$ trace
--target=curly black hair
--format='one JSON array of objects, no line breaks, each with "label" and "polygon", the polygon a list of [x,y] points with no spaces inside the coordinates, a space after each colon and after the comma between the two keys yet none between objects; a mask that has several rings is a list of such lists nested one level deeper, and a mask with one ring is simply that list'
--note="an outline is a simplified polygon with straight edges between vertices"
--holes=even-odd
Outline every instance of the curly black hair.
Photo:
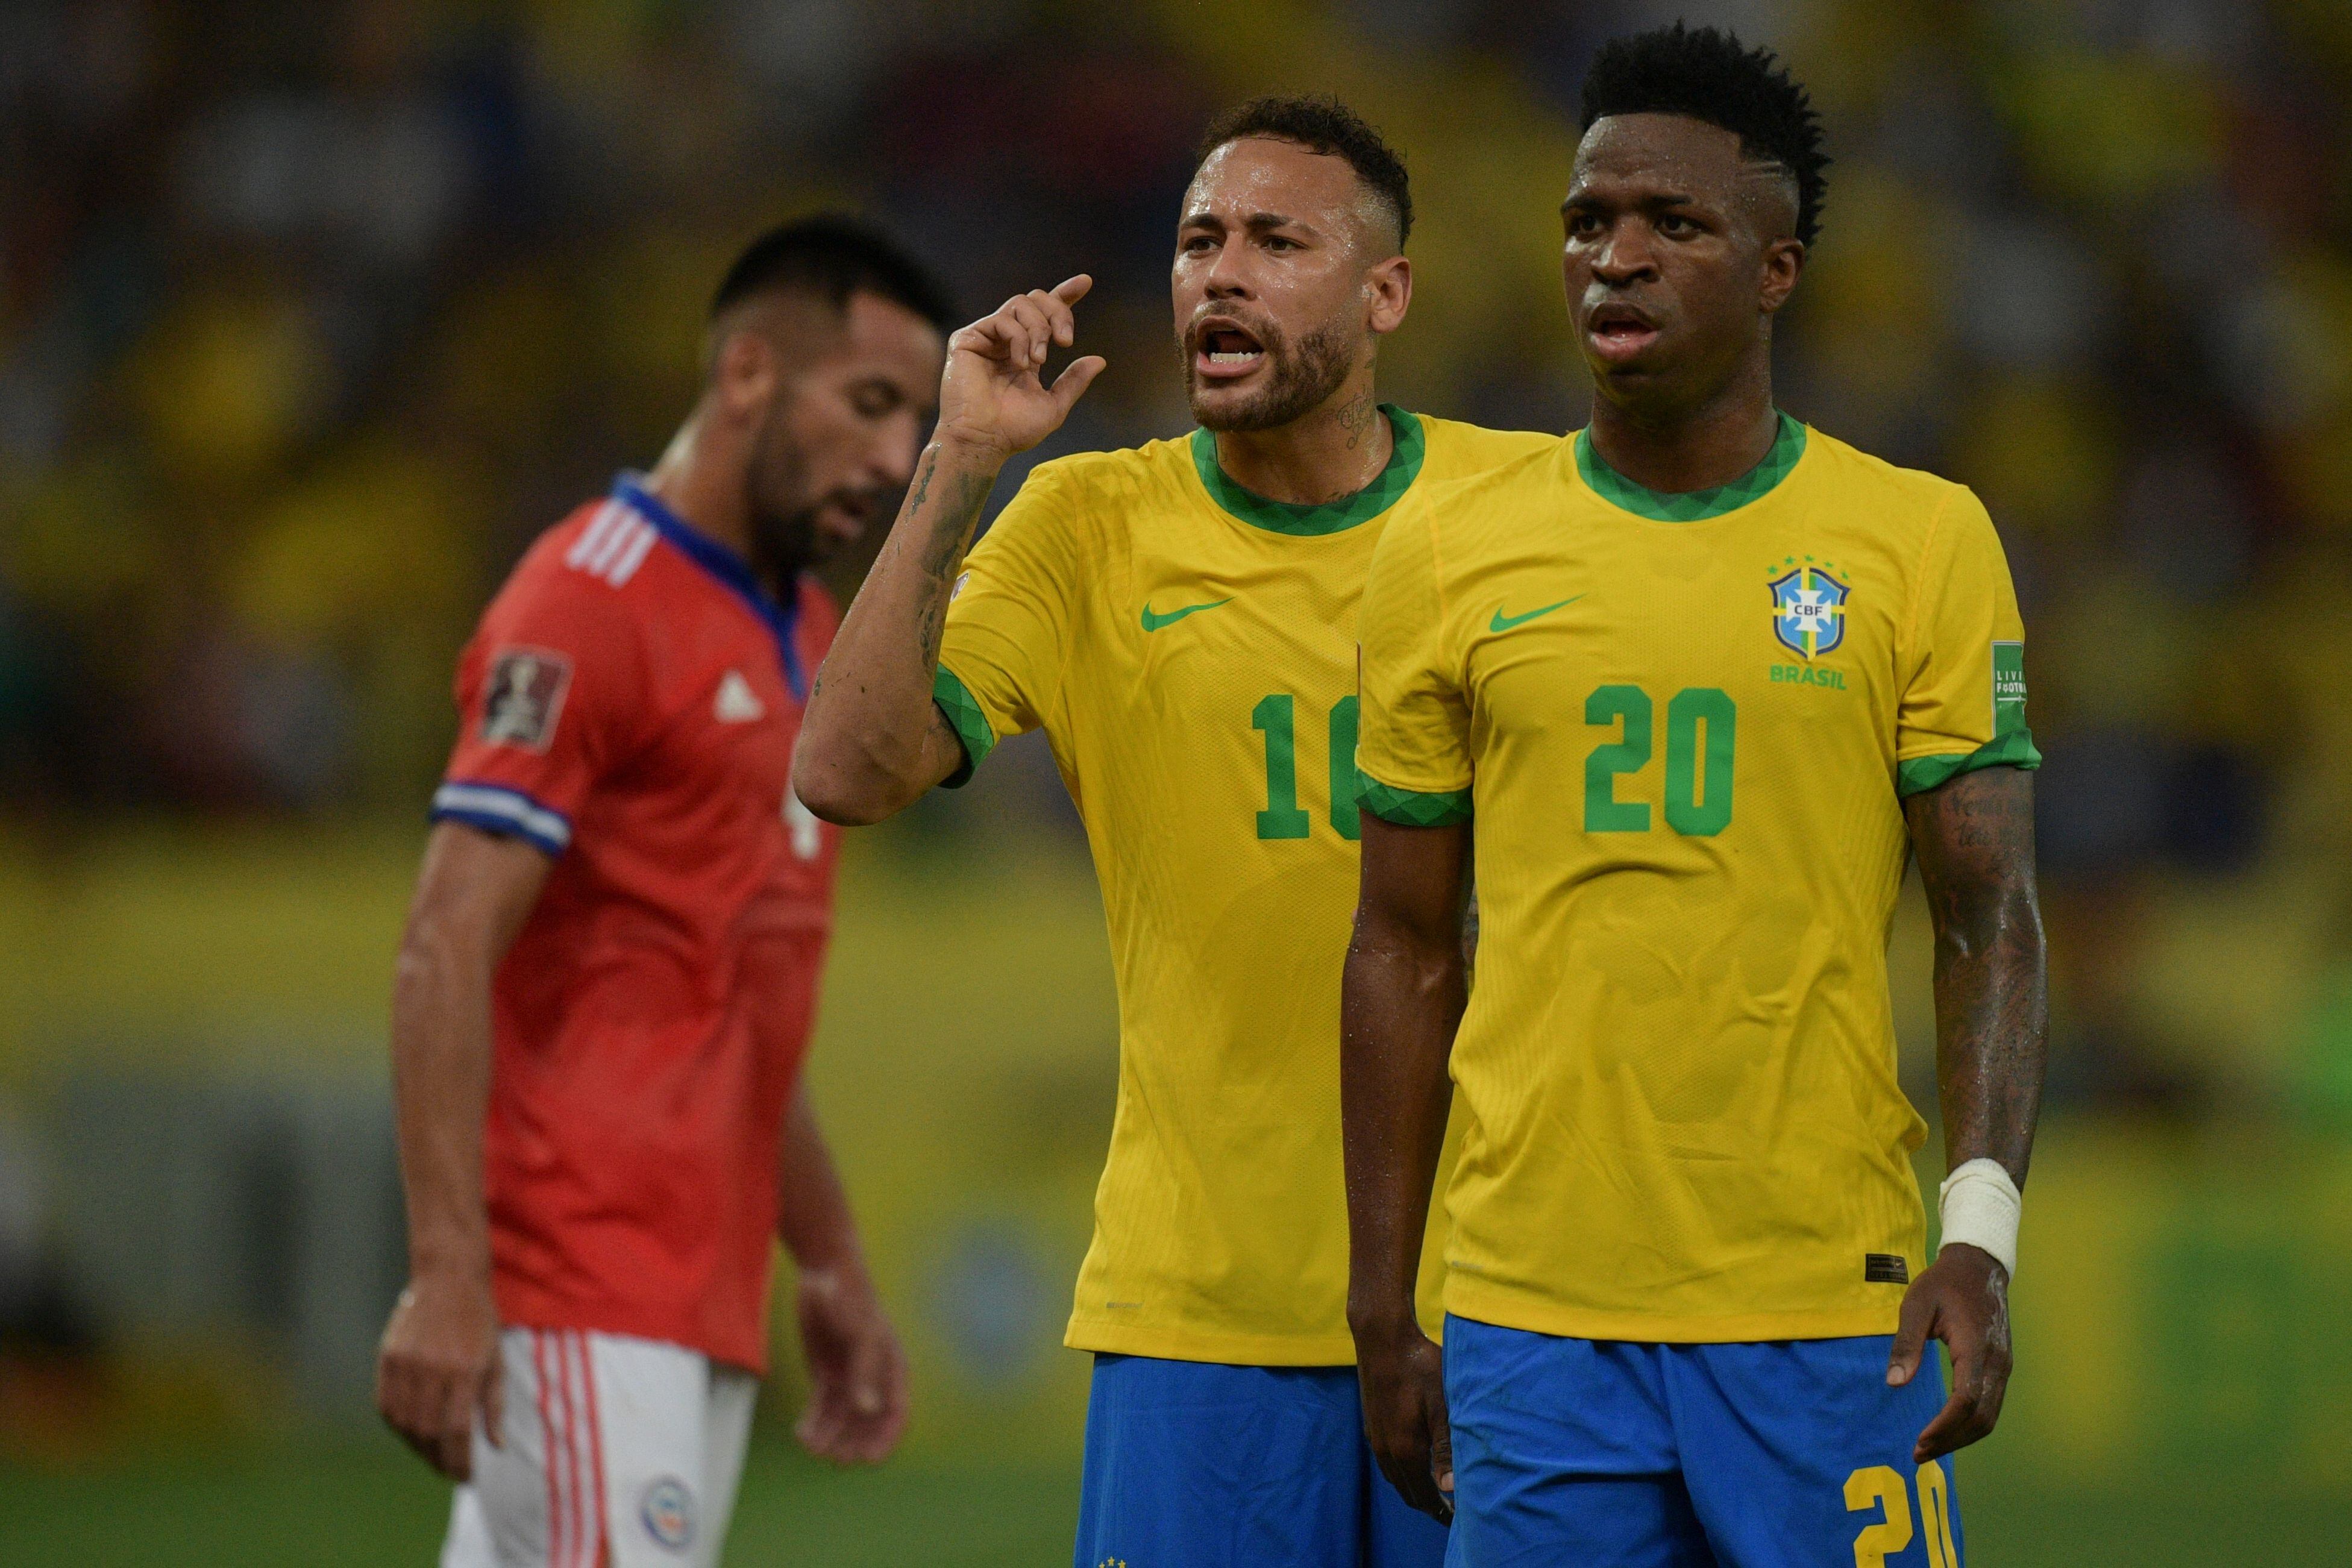
[{"label": "curly black hair", "polygon": [[1207,126],[1196,149],[1195,169],[1221,147],[1241,139],[1261,137],[1290,142],[1317,153],[1340,157],[1395,220],[1400,248],[1409,236],[1413,216],[1408,174],[1402,159],[1372,126],[1332,95],[1264,95],[1221,112]]},{"label": "curly black hair", "polygon": [[1737,37],[1710,26],[1689,28],[1680,23],[1612,39],[1600,47],[1582,86],[1580,127],[1585,131],[1604,116],[1652,112],[1685,115],[1738,135],[1745,155],[1781,164],[1796,181],[1799,202],[1796,238],[1810,246],[1818,235],[1830,160],[1822,149],[1822,127],[1807,92],[1767,48],[1745,48]]}]

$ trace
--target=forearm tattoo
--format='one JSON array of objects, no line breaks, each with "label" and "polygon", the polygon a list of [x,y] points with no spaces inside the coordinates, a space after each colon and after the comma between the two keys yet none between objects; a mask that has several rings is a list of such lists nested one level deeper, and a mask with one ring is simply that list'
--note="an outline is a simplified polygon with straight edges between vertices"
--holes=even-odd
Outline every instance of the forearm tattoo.
[{"label": "forearm tattoo", "polygon": [[919,652],[927,668],[937,666],[947,609],[966,547],[993,480],[993,474],[958,473],[951,476],[935,500],[932,492],[940,459],[939,447],[927,448],[907,506],[908,521],[919,522],[918,567],[924,580],[918,626]]},{"label": "forearm tattoo", "polygon": [[2045,946],[2035,879],[2032,774],[2013,767],[1990,767],[1970,772],[1906,800],[1906,810],[1936,933],[1935,976],[1939,1092],[1950,1163],[1982,1156],[1999,1160],[2021,1182],[2029,1162],[2046,1061],[2048,1023]]}]

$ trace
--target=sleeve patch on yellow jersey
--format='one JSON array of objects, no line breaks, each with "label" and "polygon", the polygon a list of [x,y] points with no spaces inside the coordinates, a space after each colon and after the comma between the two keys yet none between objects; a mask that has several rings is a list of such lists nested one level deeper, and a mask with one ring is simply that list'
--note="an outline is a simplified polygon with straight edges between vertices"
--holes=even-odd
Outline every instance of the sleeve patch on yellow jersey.
[{"label": "sleeve patch on yellow jersey", "polygon": [[969,782],[975,770],[995,743],[994,733],[980,704],[954,672],[942,665],[935,671],[933,700],[957,735],[964,754],[964,762],[941,783],[941,787],[958,788]]},{"label": "sleeve patch on yellow jersey", "polygon": [[1472,795],[1470,790],[1433,793],[1410,791],[1383,784],[1358,770],[1358,807],[1395,826],[1427,827],[1460,826],[1472,818]]},{"label": "sleeve patch on yellow jersey", "polygon": [[1937,787],[1960,774],[1983,767],[2003,765],[2037,769],[2042,761],[2025,721],[2026,689],[2021,641],[2007,640],[1991,643],[1993,740],[1974,752],[1915,758],[1898,764],[1898,795],[1906,796]]},{"label": "sleeve patch on yellow jersey", "polygon": [[2025,728],[2026,687],[2023,662],[2023,644],[2020,641],[1995,641],[1991,646],[1993,681],[1993,733],[1997,738]]}]

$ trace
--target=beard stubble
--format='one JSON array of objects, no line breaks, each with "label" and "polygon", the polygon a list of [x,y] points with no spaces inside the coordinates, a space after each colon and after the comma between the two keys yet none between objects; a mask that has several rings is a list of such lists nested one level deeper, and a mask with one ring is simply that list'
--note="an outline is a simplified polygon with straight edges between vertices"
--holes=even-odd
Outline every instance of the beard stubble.
[{"label": "beard stubble", "polygon": [[1294,352],[1278,334],[1260,342],[1274,372],[1260,389],[1238,405],[1213,410],[1203,408],[1188,334],[1178,341],[1190,406],[1197,423],[1213,431],[1255,432],[1286,426],[1323,404],[1344,383],[1353,368],[1346,353],[1346,335],[1339,326],[1326,324],[1300,337]]}]

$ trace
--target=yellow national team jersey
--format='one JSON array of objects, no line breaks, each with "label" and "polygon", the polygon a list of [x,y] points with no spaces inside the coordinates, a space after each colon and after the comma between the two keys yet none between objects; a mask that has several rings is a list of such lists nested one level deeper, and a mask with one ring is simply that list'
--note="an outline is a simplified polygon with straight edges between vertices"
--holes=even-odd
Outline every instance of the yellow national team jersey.
[{"label": "yellow national team jersey", "polygon": [[2002,551],[1983,508],[1965,488],[1883,463],[1784,417],[1772,452],[1748,478],[1713,492],[1660,496],[1615,475],[1581,435],[1463,483],[1429,489],[1391,521],[1371,570],[1362,614],[1362,805],[1400,824],[1473,823],[1483,929],[1475,986],[1451,1062],[1468,1131],[1449,1190],[1448,1310],[1469,1318],[1555,1335],[1658,1342],[1727,1342],[1890,1333],[1906,1280],[1923,1265],[1923,1211],[1908,1157],[1925,1129],[1899,1088],[1884,952],[1909,844],[1900,798],[1984,764],[2039,765],[2023,718],[2022,631]]},{"label": "yellow national team jersey", "polygon": [[1339,1364],[1354,1360],[1344,1315],[1347,1251],[1338,1095],[1338,992],[1359,880],[1354,771],[1356,613],[1366,572],[1389,510],[1410,490],[1556,445],[1557,437],[1496,433],[1390,409],[1395,456],[1373,485],[1349,500],[1318,508],[1283,505],[1244,491],[1221,472],[1210,435],[1041,465],[971,554],[949,612],[936,694],[975,764],[1001,737],[1042,727],[1086,826],[1104,899],[1119,996],[1121,1056],[1116,1121],[1066,1342],[1077,1349],[1255,1364]]}]

